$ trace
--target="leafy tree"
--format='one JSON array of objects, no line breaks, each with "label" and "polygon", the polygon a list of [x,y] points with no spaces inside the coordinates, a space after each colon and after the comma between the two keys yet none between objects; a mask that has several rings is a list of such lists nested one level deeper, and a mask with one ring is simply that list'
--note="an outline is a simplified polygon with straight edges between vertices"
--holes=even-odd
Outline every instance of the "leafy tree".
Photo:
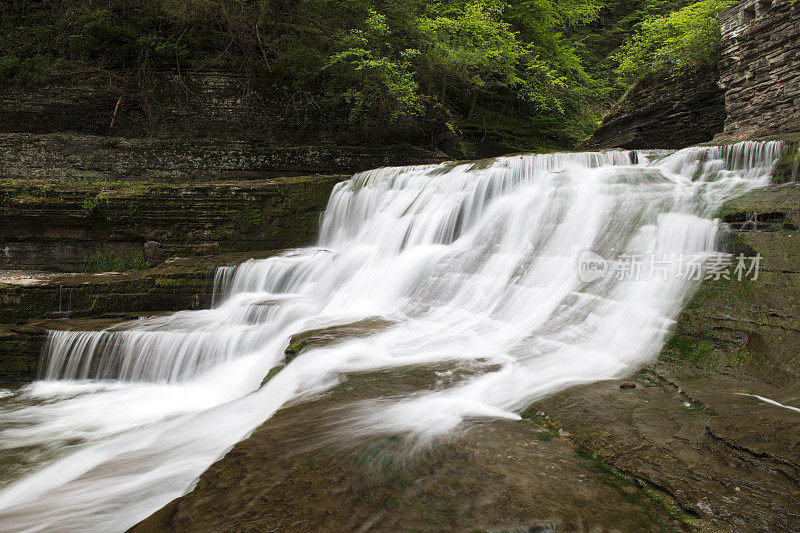
[{"label": "leafy tree", "polygon": [[333,54],[321,70],[335,77],[339,83],[329,88],[327,96],[335,105],[344,104],[350,108],[349,117],[351,121],[370,121],[380,117],[392,124],[409,123],[424,112],[423,97],[419,92],[410,61],[419,55],[419,51],[411,48],[396,51],[388,43],[391,39],[391,32],[385,15],[370,10],[364,24],[364,29],[352,29],[341,43],[346,47],[343,51]]},{"label": "leafy tree", "polygon": [[519,150],[570,147],[591,131],[621,75],[626,81],[667,65],[691,63],[714,38],[709,16],[723,0],[704,0],[685,13],[648,21],[617,55],[623,63],[616,74],[609,56],[638,23],[647,17],[664,15],[687,0],[264,0],[15,0],[0,16],[0,84],[39,84],[57,79],[94,76],[120,94],[138,94],[138,102],[156,101],[152,76],[158,70],[225,70],[240,73],[246,82],[243,96],[249,104],[266,106],[280,120],[293,125],[299,136],[326,135],[344,139],[397,139],[433,137],[432,130],[446,124],[451,131]]},{"label": "leafy tree", "polygon": [[621,78],[630,83],[656,73],[668,73],[678,75],[718,61],[720,38],[719,12],[735,3],[728,0],[702,0],[665,16],[647,20],[641,24],[639,31],[622,46],[615,56],[619,63],[617,71]]}]

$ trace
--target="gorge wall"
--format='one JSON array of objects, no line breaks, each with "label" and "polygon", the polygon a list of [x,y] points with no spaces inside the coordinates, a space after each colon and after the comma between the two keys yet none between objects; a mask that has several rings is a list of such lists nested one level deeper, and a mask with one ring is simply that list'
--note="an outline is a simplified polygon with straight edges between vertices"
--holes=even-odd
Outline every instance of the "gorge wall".
[{"label": "gorge wall", "polygon": [[249,97],[246,79],[232,72],[154,72],[133,91],[120,73],[81,76],[34,87],[6,87],[0,90],[0,246],[0,269],[82,271],[88,259],[99,254],[109,257],[145,256],[151,266],[168,257],[240,251],[272,250],[309,244],[333,184],[352,173],[377,167],[443,161],[445,154],[421,145],[352,143],[347,138],[331,139],[310,131],[301,121],[289,123],[292,111],[269,113],[276,103]]},{"label": "gorge wall", "polygon": [[721,13],[720,19],[722,35],[721,60],[716,67],[678,78],[663,77],[643,80],[633,87],[603,120],[600,128],[582,145],[589,150],[616,147],[634,149],[661,148],[680,148],[711,141],[735,141],[785,135],[800,132],[800,56],[796,53],[800,45],[800,4],[791,0],[745,0]]},{"label": "gorge wall", "polygon": [[416,145],[401,144],[377,145],[343,137],[331,139],[300,120],[292,121],[291,111],[270,112],[275,103],[257,101],[250,96],[244,79],[235,73],[217,72],[158,72],[152,74],[147,84],[148,90],[124,91],[118,87],[122,81],[88,76],[25,88],[10,87],[0,91],[0,178],[75,178],[184,180],[295,175],[299,173],[347,174],[380,166],[443,160],[444,154]]},{"label": "gorge wall", "polygon": [[730,141],[800,132],[800,15],[800,3],[789,0],[745,0],[723,12],[720,17],[722,36],[722,60],[720,64],[720,85],[725,91],[726,120],[724,130],[716,139]]},{"label": "gorge wall", "polygon": [[0,93],[0,121],[4,131],[19,133],[51,133],[64,131],[131,136],[176,135],[216,136],[225,132],[233,133],[251,131],[261,125],[262,134],[271,130],[276,124],[246,102],[242,78],[233,73],[215,72],[158,72],[151,75],[147,85],[151,90],[127,91],[123,89],[128,83],[112,74],[107,78],[84,76],[40,86],[11,87]]},{"label": "gorge wall", "polygon": [[98,183],[75,180],[40,183],[23,180],[7,180],[5,196],[0,203],[0,269],[17,269],[83,272],[93,257],[129,259],[139,257],[154,265],[170,257],[245,251],[271,250],[310,244],[316,232],[320,212],[324,209],[333,185],[347,177],[334,175],[201,184],[139,183],[113,182]]},{"label": "gorge wall", "polygon": [[718,87],[719,72],[716,68],[708,71],[695,72],[678,79],[668,78],[649,78],[637,83],[621,100],[604,119],[602,124],[582,147],[588,149],[601,149],[615,147],[633,149],[668,148],[676,149],[709,141],[722,130],[725,118],[724,92]]},{"label": "gorge wall", "polygon": [[306,145],[274,145],[231,138],[151,137],[128,137],[67,133],[0,133],[0,179],[106,179],[180,181],[257,178],[304,174],[351,174],[357,171],[384,166],[401,165],[411,162],[423,163],[443,161],[444,155],[407,145],[386,146]]}]

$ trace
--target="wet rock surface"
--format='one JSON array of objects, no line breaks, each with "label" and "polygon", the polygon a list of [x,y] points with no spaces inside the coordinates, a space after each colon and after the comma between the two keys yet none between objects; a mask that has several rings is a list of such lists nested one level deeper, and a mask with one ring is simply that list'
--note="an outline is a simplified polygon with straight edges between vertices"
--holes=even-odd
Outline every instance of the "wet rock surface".
[{"label": "wet rock surface", "polygon": [[800,379],[800,233],[796,229],[800,224],[800,184],[788,183],[758,190],[724,205],[721,215],[723,220],[752,220],[752,224],[733,225],[726,239],[761,256],[757,279],[750,276],[739,282],[736,278],[705,282],[678,317],[676,334],[667,345],[667,349],[690,362],[710,370],[738,372],[756,376],[767,382],[794,390]]},{"label": "wet rock surface", "polygon": [[551,527],[557,531],[619,530],[624,531],[709,530],[792,531],[800,518],[800,413],[758,400],[749,393],[785,400],[786,392],[752,377],[729,376],[674,364],[665,359],[637,375],[637,389],[621,391],[614,381],[573,388],[530,406],[519,421],[493,420],[474,422],[462,431],[417,453],[410,453],[402,437],[374,438],[343,446],[348,423],[341,416],[355,400],[402,393],[405,387],[415,388],[435,379],[424,369],[352,376],[325,397],[281,410],[202,475],[195,488],[136,527],[132,531],[199,530],[359,530],[392,531],[404,528],[429,531],[462,530],[526,530],[532,527]]},{"label": "wet rock surface", "polygon": [[351,323],[337,325],[326,328],[320,328],[299,333],[291,337],[289,347],[286,348],[286,355],[296,356],[306,348],[320,347],[327,346],[350,339],[365,337],[380,332],[396,322],[380,317],[373,317]]},{"label": "wet rock surface", "polygon": [[427,531],[522,530],[538,528],[572,531],[596,529],[658,531],[680,528],[680,523],[659,507],[634,483],[611,472],[589,455],[582,454],[568,438],[537,420],[498,420],[478,422],[459,434],[417,453],[408,454],[407,443],[400,437],[363,439],[345,444],[340,435],[347,432],[347,422],[341,420],[342,408],[355,401],[401,393],[435,383],[437,368],[417,368],[351,376],[324,397],[281,410],[204,474],[193,491],[170,504],[130,531],[302,531],[396,531],[402,529]]},{"label": "wet rock surface", "polygon": [[[327,394],[283,409],[208,469],[192,490],[135,527],[133,531],[399,530],[404,528],[431,531],[601,530],[794,531],[800,523],[800,417],[798,356],[800,349],[798,234],[800,186],[789,184],[758,190],[724,206],[721,216],[732,222],[759,212],[771,214],[760,220],[781,226],[732,226],[727,239],[763,256],[758,279],[705,281],[676,321],[675,330],[656,361],[627,379],[637,387],[620,389],[621,381],[608,381],[570,388],[527,407],[521,420],[482,420],[471,423],[449,438],[411,454],[402,435],[369,438],[347,446],[339,435],[347,430],[347,411],[359,400],[386,397],[437,385],[436,368],[419,368],[351,375]],[[334,332],[315,331],[293,338],[298,343],[312,339],[342,338]]]},{"label": "wet rock surface", "polygon": [[649,489],[660,493],[666,506],[682,516],[686,525],[693,528],[744,531],[792,531],[800,521],[800,449],[800,413],[766,403],[746,394],[785,399],[787,392],[756,379],[697,370],[663,362],[641,375],[646,385],[622,394],[607,382],[569,389],[532,407],[548,417],[549,421],[569,433],[572,441]]},{"label": "wet rock surface", "polygon": [[213,276],[216,266],[237,264],[252,257],[266,257],[273,252],[251,253],[170,259],[157,267],[142,270],[88,274],[4,271],[0,279],[0,380],[29,381],[37,375],[40,354],[48,329],[81,330],[85,328],[98,329],[124,319],[186,309],[201,309],[210,307],[212,300]]}]

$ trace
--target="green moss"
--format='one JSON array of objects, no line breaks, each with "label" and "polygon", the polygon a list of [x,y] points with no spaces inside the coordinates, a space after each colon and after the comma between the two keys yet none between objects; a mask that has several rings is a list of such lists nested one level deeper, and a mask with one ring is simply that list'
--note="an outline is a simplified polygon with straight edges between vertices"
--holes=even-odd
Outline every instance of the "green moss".
[{"label": "green moss", "polygon": [[[694,517],[682,509],[672,497],[642,480],[634,477],[614,467],[592,451],[578,446],[574,452],[576,456],[585,462],[589,469],[599,475],[602,483],[612,488],[627,502],[642,507],[650,521],[659,521],[658,516],[654,511],[653,504],[663,509],[673,518],[688,526],[694,522]],[[642,492],[629,490],[631,486],[637,487]],[[646,499],[641,498],[640,494],[644,495]]]},{"label": "green moss", "polygon": [[262,209],[253,206],[249,206],[239,211],[235,211],[232,217],[232,220],[240,231],[248,231],[257,228],[262,225],[263,221],[262,217],[263,215]]},{"label": "green moss", "polygon": [[281,364],[272,368],[268,373],[262,380],[260,387],[264,386],[279,372],[285,367],[285,364]]},{"label": "green moss", "polygon": [[707,358],[713,353],[714,349],[710,342],[701,339],[697,339],[680,335],[673,335],[667,342],[664,348],[664,352],[674,356],[681,360],[692,363],[698,363],[703,359]]},{"label": "green moss", "polygon": [[0,333],[0,381],[29,381],[35,377],[40,353],[42,348],[43,337],[37,335],[9,333]]},{"label": "green moss", "polygon": [[681,335],[674,335],[669,338],[662,351],[662,356],[691,364],[709,370],[717,370],[724,367],[736,370],[742,369],[756,362],[755,354],[745,348],[740,348],[732,350],[726,350],[716,347],[707,340]]},{"label": "green moss", "polygon": [[787,148],[782,155],[773,173],[772,182],[778,184],[786,183],[800,179],[800,142],[789,142]]},{"label": "green moss", "polygon": [[87,258],[79,271],[87,273],[108,272],[116,272],[145,269],[151,266],[148,262],[142,250],[136,250],[130,253],[124,254],[117,252],[98,252]]},{"label": "green moss", "polygon": [[301,352],[308,344],[308,342],[304,340],[301,340],[296,342],[289,345],[284,351],[286,357],[287,363],[293,359],[298,356]]},{"label": "green moss", "polygon": [[561,433],[561,429],[557,424],[544,414],[536,410],[535,406],[530,406],[521,413],[521,417],[534,423],[539,427],[539,431],[533,435],[538,441],[546,442],[560,437]]},{"label": "green moss", "polygon": [[260,387],[265,385],[291,361],[301,353],[302,351],[308,344],[304,339],[291,344],[284,350],[285,358],[285,362],[272,368],[262,380]]},{"label": "green moss", "polygon": [[102,208],[107,205],[107,200],[98,196],[87,196],[84,200],[82,204],[82,208],[84,213],[87,217],[95,217],[99,215]]}]

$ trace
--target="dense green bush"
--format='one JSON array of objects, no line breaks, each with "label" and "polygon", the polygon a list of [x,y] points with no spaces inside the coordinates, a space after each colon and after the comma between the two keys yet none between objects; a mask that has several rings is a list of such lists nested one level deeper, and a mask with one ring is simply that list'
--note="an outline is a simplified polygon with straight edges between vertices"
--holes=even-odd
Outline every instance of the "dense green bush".
[{"label": "dense green bush", "polygon": [[734,3],[730,0],[701,0],[665,16],[646,20],[635,35],[624,43],[615,56],[620,64],[616,72],[626,81],[630,83],[656,73],[679,75],[717,62],[719,58],[720,30],[719,13]]}]

